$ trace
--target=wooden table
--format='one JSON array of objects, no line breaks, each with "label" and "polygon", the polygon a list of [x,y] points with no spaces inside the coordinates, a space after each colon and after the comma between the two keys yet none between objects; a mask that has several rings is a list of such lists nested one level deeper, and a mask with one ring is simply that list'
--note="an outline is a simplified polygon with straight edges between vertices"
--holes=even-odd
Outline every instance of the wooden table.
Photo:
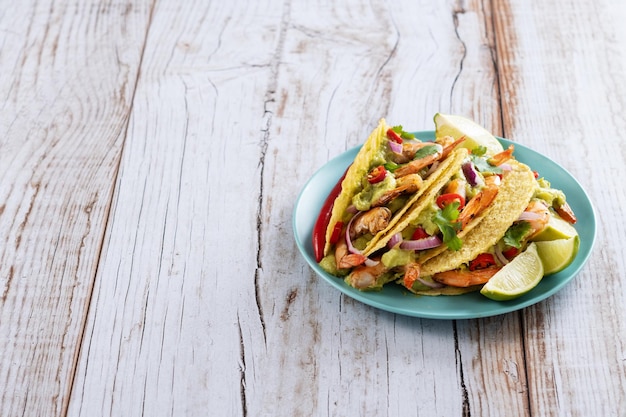
[{"label": "wooden table", "polygon": [[[0,388],[0,416],[412,416],[626,416],[626,295],[624,249],[626,91],[626,3],[615,0],[543,0],[346,2],[272,1],[139,1],[129,2],[0,0]],[[297,251],[291,224],[294,201],[308,178],[330,159],[361,143],[381,116],[412,131],[433,129],[432,116],[438,111],[469,116],[496,133],[547,155],[571,172],[587,190],[598,213],[598,235],[593,254],[582,272],[557,295],[523,310],[483,319],[449,321],[413,318],[377,310],[345,296],[317,277]]]}]

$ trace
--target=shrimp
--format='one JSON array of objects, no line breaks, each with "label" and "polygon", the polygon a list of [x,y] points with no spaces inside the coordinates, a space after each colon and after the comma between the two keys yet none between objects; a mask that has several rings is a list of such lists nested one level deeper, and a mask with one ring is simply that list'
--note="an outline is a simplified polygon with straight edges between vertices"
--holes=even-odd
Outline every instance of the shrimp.
[{"label": "shrimp", "polygon": [[[443,148],[440,144],[436,144],[438,147],[436,152],[418,159],[413,160],[401,167],[394,171],[396,178],[399,178],[411,174],[417,174],[422,169],[430,165],[436,161],[440,159],[443,153]],[[430,145],[433,146],[432,142]]]},{"label": "shrimp", "polygon": [[421,271],[421,266],[417,263],[413,262],[406,265],[405,268],[405,273],[402,281],[404,286],[408,289],[412,289],[414,283],[419,279]]},{"label": "shrimp", "polygon": [[376,201],[372,203],[373,208],[386,205],[402,194],[406,193],[411,194],[417,192],[421,188],[423,181],[419,174],[410,174],[403,177],[399,178],[394,189],[387,191],[380,196]]},{"label": "shrimp", "polygon": [[360,265],[364,263],[366,258],[363,254],[350,253],[345,239],[341,239],[336,243],[335,250],[335,258],[336,264],[339,269],[348,269]]},{"label": "shrimp", "polygon": [[409,142],[403,142],[402,147],[402,154],[394,153],[391,157],[392,161],[398,164],[402,164],[410,162],[414,157],[417,151],[422,148],[434,144],[431,142],[422,142],[413,141]]},{"label": "shrimp", "polygon": [[358,218],[353,220],[349,231],[351,239],[354,239],[366,233],[376,234],[387,227],[391,218],[392,213],[387,207],[376,207],[360,214]]},{"label": "shrimp", "polygon": [[376,265],[370,266],[363,265],[356,268],[354,270],[347,278],[347,282],[353,287],[361,290],[366,289],[375,285],[378,278],[389,270],[387,268],[380,260]]},{"label": "shrimp", "polygon": [[571,224],[575,224],[577,221],[577,219],[573,211],[567,202],[563,202],[565,203],[558,205],[554,204],[553,206],[555,210],[560,217],[564,220]]},{"label": "shrimp", "polygon": [[544,229],[547,225],[549,221],[550,217],[550,213],[548,207],[542,202],[538,200],[532,200],[529,204],[522,215],[522,219],[528,222],[531,229],[526,239],[530,239]]},{"label": "shrimp", "polygon": [[447,285],[457,287],[468,287],[476,285],[484,284],[502,268],[499,266],[489,266],[489,267],[472,271],[453,270],[437,273],[432,276],[434,281]]},{"label": "shrimp", "polygon": [[512,156],[514,149],[514,145],[510,145],[507,149],[503,151],[492,156],[488,161],[491,165],[498,166],[502,164],[508,160],[512,158]]},{"label": "shrimp", "polygon": [[441,157],[442,160],[447,157],[461,142],[465,141],[465,135],[455,140],[450,136],[446,136],[441,139],[437,138],[436,142],[441,144],[443,147],[443,151]]},{"label": "shrimp", "polygon": [[497,195],[499,190],[499,177],[494,175],[486,178],[485,181],[485,186],[482,190],[469,200],[459,215],[457,221],[461,222],[462,228],[465,228],[467,224],[481,213],[485,209],[490,205]]}]

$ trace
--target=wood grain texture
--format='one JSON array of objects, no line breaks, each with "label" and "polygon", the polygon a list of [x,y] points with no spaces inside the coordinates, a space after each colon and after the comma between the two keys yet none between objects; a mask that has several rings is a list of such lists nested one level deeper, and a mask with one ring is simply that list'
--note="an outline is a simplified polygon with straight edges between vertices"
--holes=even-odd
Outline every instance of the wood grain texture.
[{"label": "wood grain texture", "polygon": [[149,11],[139,6],[109,6],[105,5],[27,2],[1,2],[0,43],[3,51],[0,71],[3,75],[0,91],[2,102],[0,133],[0,349],[2,356],[0,371],[0,415],[62,415],[67,404],[110,201],[129,113]]},{"label": "wood grain texture", "polygon": [[614,416],[623,415],[626,404],[626,337],[625,310],[624,258],[619,245],[626,233],[626,228],[619,218],[625,197],[621,180],[626,173],[622,134],[626,121],[623,110],[626,103],[626,53],[618,45],[626,41],[623,20],[626,16],[626,5],[613,2],[545,4],[540,2],[496,2],[499,67],[503,89],[512,93],[503,98],[503,111],[506,134],[552,158],[572,173],[587,190],[595,206],[598,223],[598,241],[590,262],[569,286],[553,297],[524,311],[524,328],[531,411],[533,415],[575,416],[598,415]]},{"label": "wood grain texture", "polygon": [[[268,0],[219,2],[158,0],[150,2],[0,2],[0,284],[0,415],[91,416],[97,415],[380,416],[555,416],[620,415],[626,407],[626,292],[623,280],[624,261],[619,245],[626,231],[619,214],[626,197],[618,179],[626,176],[624,142],[626,83],[626,7],[612,0],[543,3],[535,0],[401,1],[393,2]],[[326,161],[363,142],[380,117],[411,130],[430,130],[436,111],[468,115],[489,129],[546,154],[574,174],[589,193],[598,213],[598,239],[592,259],[578,277],[558,294],[523,311],[484,319],[451,321],[410,318],[381,311],[344,296],[317,277],[300,256],[292,236],[292,206],[305,183]]]}]

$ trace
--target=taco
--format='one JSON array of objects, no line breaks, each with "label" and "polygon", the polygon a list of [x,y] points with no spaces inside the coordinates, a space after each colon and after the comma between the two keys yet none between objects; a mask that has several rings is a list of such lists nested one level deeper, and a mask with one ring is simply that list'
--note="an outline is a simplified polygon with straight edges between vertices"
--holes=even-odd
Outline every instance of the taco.
[{"label": "taco", "polygon": [[[430,194],[443,176],[458,169],[467,154],[467,149],[454,149],[463,139],[455,140],[449,137],[432,142],[423,142],[403,130],[400,126],[392,127],[387,125],[385,120],[381,119],[377,127],[370,135],[356,156],[341,182],[340,193],[332,202],[332,206],[324,235],[323,259],[318,260],[323,268],[330,273],[339,276],[344,276],[353,268],[361,264],[371,265],[377,262],[367,256],[384,248],[398,224],[406,220],[406,214],[414,212],[413,207],[425,193]],[[314,233],[314,246],[316,237]]]}]

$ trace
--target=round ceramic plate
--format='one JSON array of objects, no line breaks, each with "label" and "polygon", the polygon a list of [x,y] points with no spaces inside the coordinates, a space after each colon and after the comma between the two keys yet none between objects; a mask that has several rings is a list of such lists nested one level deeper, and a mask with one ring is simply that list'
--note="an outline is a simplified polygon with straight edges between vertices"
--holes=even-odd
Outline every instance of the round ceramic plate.
[{"label": "round ceramic plate", "polygon": [[[544,300],[563,288],[583,267],[589,258],[596,236],[596,225],[594,209],[586,193],[579,183],[564,169],[548,158],[515,142],[515,158],[536,170],[551,183],[554,188],[563,190],[567,197],[567,201],[577,215],[578,221],[575,226],[580,236],[580,244],[579,251],[574,261],[565,269],[558,273],[546,277],[531,291],[525,295],[513,300],[501,302],[491,300],[483,296],[478,292],[455,296],[418,296],[410,293],[394,283],[387,284],[380,292],[363,292],[346,285],[344,281],[325,272],[315,261],[312,243],[312,231],[322,205],[328,194],[354,158],[360,147],[353,148],[324,165],[305,185],[296,202],[293,214],[293,227],[296,243],[304,258],[315,272],[328,283],[351,298],[380,309],[399,314],[418,317],[440,319],[466,319],[493,316],[519,310]],[[434,131],[415,132],[417,138],[423,140],[434,140]],[[513,142],[498,138],[505,148]]]}]

